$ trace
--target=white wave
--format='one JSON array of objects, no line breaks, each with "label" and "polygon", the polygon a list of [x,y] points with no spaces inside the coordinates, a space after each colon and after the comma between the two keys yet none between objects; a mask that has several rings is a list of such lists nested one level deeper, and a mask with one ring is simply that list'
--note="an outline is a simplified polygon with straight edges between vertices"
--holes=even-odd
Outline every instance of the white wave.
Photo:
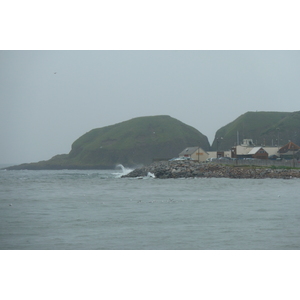
[{"label": "white wave", "polygon": [[147,177],[151,178],[155,178],[155,175],[153,173],[149,172],[148,171]]},{"label": "white wave", "polygon": [[143,176],[135,177],[135,179],[148,179],[155,178],[155,175],[153,173],[149,172],[148,172],[147,176]]},{"label": "white wave", "polygon": [[117,172],[112,174],[114,175],[118,178],[122,177],[120,176],[126,175],[132,171],[135,169],[133,169],[127,168],[122,165],[123,164],[119,164],[115,167],[122,170],[120,171],[122,172]]}]

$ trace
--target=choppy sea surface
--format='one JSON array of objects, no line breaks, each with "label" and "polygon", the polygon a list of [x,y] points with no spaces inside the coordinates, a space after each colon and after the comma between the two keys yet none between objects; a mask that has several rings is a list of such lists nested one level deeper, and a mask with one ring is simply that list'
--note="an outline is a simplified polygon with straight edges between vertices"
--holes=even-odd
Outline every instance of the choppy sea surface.
[{"label": "choppy sea surface", "polygon": [[172,179],[155,179],[150,175],[143,178],[119,178],[129,171],[120,165],[116,170],[102,170],[16,171],[0,170],[0,249],[89,249],[124,250],[147,249],[186,250],[241,249],[249,250],[260,249],[272,250],[279,249],[300,249],[300,202],[299,197],[300,179],[228,179],[224,178]]}]

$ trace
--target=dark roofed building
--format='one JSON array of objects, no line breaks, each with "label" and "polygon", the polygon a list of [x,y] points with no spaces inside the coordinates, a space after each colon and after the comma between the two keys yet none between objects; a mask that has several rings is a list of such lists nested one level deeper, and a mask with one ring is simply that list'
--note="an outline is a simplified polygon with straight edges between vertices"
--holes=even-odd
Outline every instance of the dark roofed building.
[{"label": "dark roofed building", "polygon": [[278,153],[279,153],[281,158],[288,159],[292,159],[299,154],[300,147],[294,143],[290,141],[290,142],[279,149]]}]

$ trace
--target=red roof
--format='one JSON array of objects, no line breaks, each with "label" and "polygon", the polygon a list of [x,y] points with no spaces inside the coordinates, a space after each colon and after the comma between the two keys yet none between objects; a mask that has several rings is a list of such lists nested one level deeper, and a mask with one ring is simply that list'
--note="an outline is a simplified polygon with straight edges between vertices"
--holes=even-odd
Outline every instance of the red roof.
[{"label": "red roof", "polygon": [[299,150],[300,148],[299,146],[292,142],[289,142],[289,143],[280,148],[278,152],[281,153],[285,153],[289,151],[292,151]]}]

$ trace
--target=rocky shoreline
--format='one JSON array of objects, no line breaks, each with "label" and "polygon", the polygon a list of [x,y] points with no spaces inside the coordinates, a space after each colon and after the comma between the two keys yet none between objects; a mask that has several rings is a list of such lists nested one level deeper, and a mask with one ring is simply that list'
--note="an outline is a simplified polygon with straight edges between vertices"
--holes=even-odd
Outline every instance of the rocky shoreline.
[{"label": "rocky shoreline", "polygon": [[199,177],[212,178],[252,178],[256,179],[271,178],[279,178],[283,179],[300,178],[300,169],[287,169],[265,168],[254,166],[230,166],[213,163],[202,163],[191,161],[175,161],[171,162],[156,162],[151,164],[151,165],[136,169],[128,174],[121,177],[123,178],[144,177],[149,175],[149,173],[154,174],[155,178],[165,179],[170,178],[195,178]]}]

